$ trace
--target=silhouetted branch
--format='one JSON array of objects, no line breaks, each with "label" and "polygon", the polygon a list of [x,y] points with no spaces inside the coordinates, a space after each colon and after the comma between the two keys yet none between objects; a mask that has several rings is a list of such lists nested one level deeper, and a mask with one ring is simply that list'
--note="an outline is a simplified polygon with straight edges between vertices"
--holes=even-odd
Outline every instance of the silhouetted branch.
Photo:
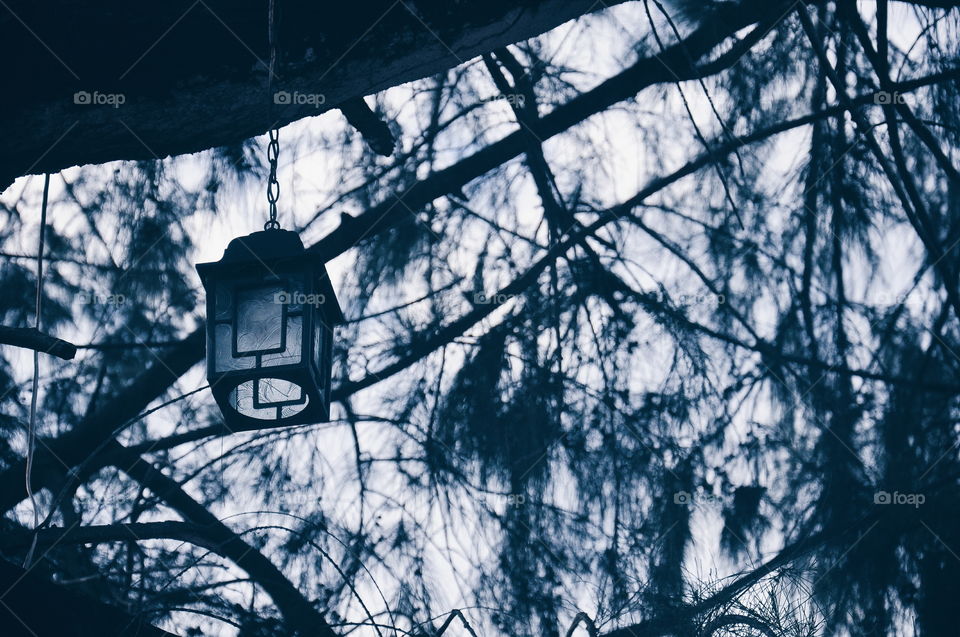
[{"label": "silhouetted branch", "polygon": [[[178,483],[144,460],[138,459],[128,466],[124,465],[120,467],[124,472],[174,509],[189,522],[205,529],[206,536],[218,547],[216,552],[230,560],[243,570],[269,594],[289,625],[298,636],[337,637],[323,616],[268,558],[238,536],[209,511],[185,492]],[[113,443],[114,448],[123,448],[119,443]]]},{"label": "silhouetted branch", "polygon": [[391,156],[396,146],[396,141],[388,125],[373,112],[362,97],[346,101],[338,107],[347,120],[362,136],[371,149],[378,154],[384,156]]},{"label": "silhouetted branch", "polygon": [[656,637],[672,634],[679,621],[692,619],[730,602],[743,592],[772,573],[809,553],[819,547],[848,533],[855,532],[872,522],[871,528],[879,522],[879,514],[864,517],[840,530],[824,531],[813,534],[785,547],[775,556],[757,568],[742,575],[726,586],[707,598],[692,604],[680,608],[677,613],[662,617],[655,617],[636,624],[606,632],[603,637]]},{"label": "silhouetted branch", "polygon": [[[157,354],[153,364],[92,413],[85,417],[71,430],[54,439],[38,444],[36,450],[34,484],[39,488],[48,487],[60,471],[50,474],[50,467],[76,466],[108,438],[117,427],[140,414],[151,402],[161,395],[187,371],[202,358],[204,351],[204,333],[202,328],[198,328],[177,345]],[[22,460],[0,472],[0,510],[6,510],[23,498],[21,477],[26,469]]]},{"label": "silhouetted branch", "polygon": [[455,609],[449,614],[444,622],[438,630],[436,634],[437,637],[444,635],[444,634],[454,619],[459,619],[461,623],[467,631],[472,637],[477,637],[477,635],[473,628],[459,609]]},{"label": "silhouetted branch", "polygon": [[34,569],[24,569],[0,559],[0,588],[4,591],[0,605],[0,625],[5,636],[45,637],[49,635],[67,636],[94,635],[98,637],[178,637],[146,622],[142,615],[131,614],[121,609],[48,580],[43,574]]},{"label": "silhouetted branch", "polygon": [[586,629],[590,637],[598,637],[599,633],[593,620],[584,612],[579,612],[575,617],[568,630],[566,633],[565,637],[572,637],[575,630],[582,624]]},{"label": "silhouetted branch", "polygon": [[888,107],[883,108],[888,120],[888,130],[894,162],[893,167],[873,134],[873,128],[863,115],[854,106],[847,94],[843,80],[831,62],[823,45],[817,38],[814,26],[805,8],[801,6],[797,10],[798,17],[821,67],[836,90],[838,98],[850,114],[871,153],[882,170],[901,202],[906,215],[929,254],[934,267],[944,280],[943,288],[958,320],[960,320],[960,293],[956,288],[957,273],[951,271],[950,262],[945,259],[945,254],[903,156],[896,125],[891,116],[893,109]]},{"label": "silhouetted branch", "polygon": [[127,473],[162,497],[185,517],[204,520],[205,523],[172,521],[47,528],[34,532],[28,531],[4,534],[0,542],[0,548],[7,550],[28,548],[36,535],[38,548],[66,543],[91,544],[165,539],[189,543],[203,548],[232,561],[247,572],[251,579],[262,586],[271,596],[291,625],[296,626],[298,635],[337,636],[310,604],[270,561],[220,522],[201,505],[188,496],[176,483],[145,463],[140,462],[131,467]]},{"label": "silhouetted branch", "polygon": [[17,550],[29,547],[35,535],[39,548],[63,543],[88,544],[166,539],[190,543],[212,551],[219,554],[219,543],[212,541],[205,528],[194,523],[175,521],[162,522],[122,523],[86,526],[76,526],[64,528],[50,527],[37,531],[7,532],[0,539],[0,550]]},{"label": "silhouetted branch", "polygon": [[[369,240],[379,232],[408,220],[411,210],[416,211],[438,198],[461,190],[467,183],[526,151],[529,133],[542,141],[559,134],[654,84],[704,77],[720,72],[737,62],[767,31],[772,22],[783,16],[779,1],[755,13],[729,7],[719,12],[717,22],[698,28],[683,41],[666,49],[662,54],[643,58],[630,67],[591,90],[578,95],[538,120],[535,129],[517,131],[449,167],[437,172],[344,223],[309,249],[330,260],[362,241]],[[757,22],[761,24],[715,60],[699,65],[697,61],[741,30]]]},{"label": "silhouetted branch", "polygon": [[[519,5],[507,0],[462,3],[454,6],[440,0],[418,0],[416,6],[427,22],[401,3],[339,8],[317,3],[283,3],[278,18],[278,52],[281,59],[300,62],[280,67],[274,87],[290,97],[274,103],[274,121],[268,121],[267,108],[272,96],[267,94],[265,77],[267,60],[266,7],[260,3],[201,2],[191,6],[162,3],[142,10],[124,9],[96,18],[86,3],[57,1],[51,8],[71,28],[47,33],[39,40],[22,25],[43,23],[48,15],[34,3],[11,0],[0,23],[0,55],[22,59],[7,79],[18,88],[20,109],[6,109],[0,127],[5,143],[0,152],[0,191],[24,173],[54,172],[74,165],[164,157],[235,144],[279,126],[338,107],[383,89],[441,72],[490,49],[538,35],[602,6],[586,0],[540,0]],[[144,40],[155,40],[150,24],[174,25],[150,49],[152,56],[144,60]],[[122,98],[122,108],[98,107],[90,98],[98,91]],[[113,43],[109,53],[85,44],[107,38]],[[292,99],[299,93],[309,94],[310,100]],[[114,78],[98,86],[97,78]]]},{"label": "silhouetted branch", "polygon": [[721,630],[728,627],[739,625],[748,626],[762,633],[767,637],[778,637],[766,623],[754,617],[748,615],[734,614],[723,614],[714,619],[709,622],[702,632],[702,637],[714,637]]},{"label": "silhouetted branch", "polygon": [[71,343],[44,333],[34,328],[19,328],[0,326],[0,344],[4,344],[34,350],[39,352],[53,355],[65,360],[73,359],[76,355],[77,347]]}]

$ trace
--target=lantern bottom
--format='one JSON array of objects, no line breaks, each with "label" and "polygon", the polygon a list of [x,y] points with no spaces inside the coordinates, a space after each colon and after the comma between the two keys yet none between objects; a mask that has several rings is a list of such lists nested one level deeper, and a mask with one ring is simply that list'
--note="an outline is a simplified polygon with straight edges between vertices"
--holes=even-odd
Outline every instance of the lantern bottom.
[{"label": "lantern bottom", "polygon": [[293,381],[278,378],[262,377],[243,381],[228,393],[228,403],[231,408],[243,416],[260,420],[273,420],[277,421],[292,417],[303,411],[309,403],[309,397],[302,387]]}]

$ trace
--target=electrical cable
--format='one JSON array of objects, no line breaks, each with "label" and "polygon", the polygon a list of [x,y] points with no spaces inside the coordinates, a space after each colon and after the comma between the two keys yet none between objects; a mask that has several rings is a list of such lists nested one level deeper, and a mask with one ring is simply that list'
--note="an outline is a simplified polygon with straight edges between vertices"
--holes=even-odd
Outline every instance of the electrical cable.
[{"label": "electrical cable", "polygon": [[[38,506],[32,487],[32,474],[36,437],[36,424],[37,404],[39,385],[39,351],[35,349],[33,353],[33,371],[32,392],[28,427],[25,478],[26,491],[31,503],[33,511],[33,529],[38,529],[40,518]],[[39,231],[39,242],[37,256],[37,274],[35,317],[34,326],[38,332],[41,328],[43,262],[45,243],[45,231],[50,179],[50,174],[45,172],[41,208],[41,215]],[[37,537],[35,533],[33,541],[24,561],[24,569],[29,568],[33,558]]]}]

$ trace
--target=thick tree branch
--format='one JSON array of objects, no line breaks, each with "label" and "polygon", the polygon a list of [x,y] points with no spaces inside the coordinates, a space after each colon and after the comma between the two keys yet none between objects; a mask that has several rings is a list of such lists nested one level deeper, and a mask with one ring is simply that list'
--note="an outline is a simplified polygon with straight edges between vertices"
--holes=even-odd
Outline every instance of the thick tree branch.
[{"label": "thick tree branch", "polygon": [[20,328],[0,326],[0,343],[33,350],[53,355],[65,360],[73,359],[76,354],[77,347],[71,343],[44,333],[34,328]]},{"label": "thick tree branch", "polygon": [[143,461],[136,460],[128,472],[134,479],[155,492],[189,520],[204,519],[205,523],[175,521],[128,523],[43,529],[35,533],[27,530],[5,534],[0,541],[0,550],[10,551],[28,548],[36,537],[38,548],[64,544],[94,544],[165,539],[185,542],[208,550],[233,562],[246,571],[253,582],[260,585],[268,593],[290,622],[297,635],[312,635],[334,637],[334,633],[310,604],[269,560],[220,522],[201,505],[187,495],[177,484]]},{"label": "thick tree branch", "polygon": [[62,544],[99,544],[103,543],[167,539],[190,543],[221,555],[220,541],[215,541],[206,528],[194,523],[178,521],[163,521],[165,522],[119,523],[102,525],[62,527],[49,527],[36,532],[25,529],[6,533],[0,540],[0,551],[14,551],[29,548],[35,537],[39,548]]},{"label": "thick tree branch", "polygon": [[388,125],[373,112],[363,98],[355,98],[340,104],[340,109],[350,125],[354,127],[362,136],[371,149],[382,156],[391,156],[396,145],[396,141]]},{"label": "thick tree branch", "polygon": [[[267,76],[267,4],[262,2],[227,0],[173,0],[148,6],[119,4],[105,13],[93,3],[64,0],[41,4],[26,0],[9,0],[0,7],[0,58],[18,61],[8,67],[7,83],[16,87],[16,98],[0,103],[0,191],[19,175],[58,171],[76,165],[124,159],[151,159],[238,143],[273,128],[341,106],[349,118],[357,112],[355,100],[384,89],[441,72],[493,48],[536,36],[602,5],[587,0],[467,0],[462,2],[370,0],[362,5],[281,0],[277,2],[277,43],[279,65],[269,94]],[[370,128],[362,125],[365,135],[379,150],[386,150],[381,128],[370,137]]]},{"label": "thick tree branch", "polygon": [[[337,637],[321,613],[317,611],[311,603],[270,560],[238,536],[218,519],[205,507],[191,497],[173,480],[149,463],[138,458],[130,466],[120,465],[120,469],[178,512],[186,520],[204,529],[204,536],[217,547],[216,552],[230,560],[243,570],[267,592],[283,615],[293,634],[303,637]],[[122,445],[113,442],[113,447],[122,452]]]},{"label": "thick tree branch", "polygon": [[61,637],[95,635],[99,637],[178,637],[146,623],[141,616],[133,616],[118,608],[51,582],[33,569],[26,570],[0,559],[0,590],[4,591],[0,605],[0,626],[4,635],[8,637],[18,636],[43,637],[54,635]]},{"label": "thick tree branch", "polygon": [[[204,332],[199,328],[177,345],[164,350],[145,371],[97,409],[78,423],[74,428],[55,439],[39,439],[36,450],[34,484],[40,487],[49,487],[52,479],[64,469],[78,465],[105,441],[111,439],[116,428],[136,417],[154,400],[161,395],[203,357]],[[22,499],[22,476],[26,466],[20,461],[0,472],[0,510],[7,510]]]}]

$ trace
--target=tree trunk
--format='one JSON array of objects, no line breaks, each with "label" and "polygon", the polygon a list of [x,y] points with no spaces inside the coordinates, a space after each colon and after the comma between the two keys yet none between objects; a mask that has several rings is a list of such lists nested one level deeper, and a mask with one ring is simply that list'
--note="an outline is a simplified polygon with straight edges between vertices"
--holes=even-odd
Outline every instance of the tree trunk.
[{"label": "tree trunk", "polygon": [[361,3],[325,3],[302,0],[276,0],[276,36],[278,62],[271,89],[267,81],[269,60],[267,0],[173,0],[148,5],[117,2],[9,0],[0,11],[0,58],[8,61],[6,85],[14,88],[0,104],[0,189],[4,189],[18,176],[59,170],[75,165],[120,160],[152,159],[238,143],[276,126],[315,115],[383,89],[441,72],[491,49],[534,36],[600,6],[589,0],[371,0]]}]

